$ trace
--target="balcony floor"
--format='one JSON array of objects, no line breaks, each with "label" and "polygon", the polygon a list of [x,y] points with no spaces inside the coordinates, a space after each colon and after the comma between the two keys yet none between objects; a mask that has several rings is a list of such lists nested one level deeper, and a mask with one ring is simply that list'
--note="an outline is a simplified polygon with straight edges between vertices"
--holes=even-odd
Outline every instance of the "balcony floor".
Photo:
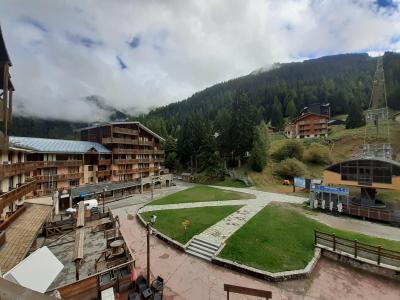
[{"label": "balcony floor", "polygon": [[48,217],[51,211],[52,207],[47,205],[43,205],[25,204],[27,208],[18,218],[14,220],[12,224],[5,230],[6,234],[6,242],[0,249],[0,267],[3,273],[8,271],[22,260],[23,260],[31,245],[36,238],[36,236],[46,218]]}]

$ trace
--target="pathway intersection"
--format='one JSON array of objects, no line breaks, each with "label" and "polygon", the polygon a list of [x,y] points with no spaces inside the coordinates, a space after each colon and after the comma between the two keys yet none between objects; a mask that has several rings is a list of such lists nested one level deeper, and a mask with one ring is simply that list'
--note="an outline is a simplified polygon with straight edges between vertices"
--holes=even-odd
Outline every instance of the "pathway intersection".
[{"label": "pathway intersection", "polygon": [[153,211],[202,207],[228,206],[231,205],[243,205],[240,209],[218,222],[193,238],[187,246],[187,252],[204,259],[209,260],[223,247],[226,240],[233,234],[250,220],[254,216],[272,201],[289,203],[300,204],[307,200],[307,198],[266,192],[248,188],[237,188],[231,187],[211,186],[217,188],[232,191],[248,193],[254,195],[255,199],[237,200],[211,201],[207,202],[197,202],[161,205],[152,205],[146,206],[139,210],[139,213]]}]

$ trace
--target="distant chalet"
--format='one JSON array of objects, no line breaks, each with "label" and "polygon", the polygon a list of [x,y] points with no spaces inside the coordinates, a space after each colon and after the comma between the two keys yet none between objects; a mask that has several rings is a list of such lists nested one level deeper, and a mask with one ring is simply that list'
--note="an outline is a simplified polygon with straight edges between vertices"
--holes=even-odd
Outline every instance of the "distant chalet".
[{"label": "distant chalet", "polygon": [[327,103],[322,104],[318,103],[314,103],[304,108],[299,116],[286,126],[284,131],[286,136],[289,138],[305,138],[324,137],[328,136],[328,124],[330,120],[330,105]]}]

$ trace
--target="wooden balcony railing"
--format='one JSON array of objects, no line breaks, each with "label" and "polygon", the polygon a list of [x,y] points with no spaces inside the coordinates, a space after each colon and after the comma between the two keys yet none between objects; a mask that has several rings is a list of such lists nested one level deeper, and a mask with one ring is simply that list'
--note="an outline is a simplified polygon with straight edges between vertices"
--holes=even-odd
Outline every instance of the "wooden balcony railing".
[{"label": "wooden balcony railing", "polygon": [[127,128],[117,127],[113,127],[113,132],[116,133],[132,135],[138,135],[138,130],[131,129]]},{"label": "wooden balcony railing", "polygon": [[136,164],[141,161],[138,159],[115,159],[114,162],[114,164],[118,165],[123,164]]},{"label": "wooden balcony railing", "polygon": [[82,160],[60,160],[56,161],[39,161],[35,162],[37,167],[37,168],[54,167],[63,167],[78,166],[82,165]]},{"label": "wooden balcony railing", "polygon": [[57,181],[61,181],[77,179],[83,178],[83,173],[70,173],[66,174],[62,174],[44,175],[40,175],[36,176],[38,182],[44,182]]},{"label": "wooden balcony railing", "polygon": [[4,164],[0,165],[0,177],[5,176],[14,176],[20,174],[21,174],[32,171],[37,168],[35,162],[20,162],[22,163],[18,163]]},{"label": "wooden balcony railing", "polygon": [[97,177],[110,176],[111,174],[111,170],[99,170],[101,171],[96,171],[96,175]]},{"label": "wooden balcony railing", "polygon": [[164,150],[161,150],[157,149],[159,150],[154,150],[153,153],[156,154],[164,154]]},{"label": "wooden balcony railing", "polygon": [[113,173],[114,176],[130,174],[135,174],[139,172],[139,170],[137,169],[122,169],[120,170],[114,170]]},{"label": "wooden balcony railing", "polygon": [[102,159],[104,160],[99,160],[99,165],[111,165],[111,161],[112,163],[111,159]]},{"label": "wooden balcony railing", "polygon": [[8,192],[4,193],[0,195],[0,212],[2,212],[4,208],[8,206],[15,201],[16,201],[20,199],[27,194],[35,190],[36,188],[36,180],[32,179],[27,179],[27,182],[24,183],[15,188]]},{"label": "wooden balcony railing", "polygon": [[115,148],[114,150],[113,148],[113,153],[116,154],[152,154],[153,152],[153,150],[145,149],[131,149]]}]

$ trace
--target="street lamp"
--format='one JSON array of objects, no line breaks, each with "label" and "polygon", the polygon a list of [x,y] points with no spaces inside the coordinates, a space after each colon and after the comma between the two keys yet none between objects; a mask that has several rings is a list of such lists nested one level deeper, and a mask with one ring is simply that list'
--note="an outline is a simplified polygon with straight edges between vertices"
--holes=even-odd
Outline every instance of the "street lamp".
[{"label": "street lamp", "polygon": [[107,190],[107,189],[105,186],[103,189],[103,215],[105,211],[105,194]]},{"label": "street lamp", "polygon": [[150,219],[150,222],[148,222],[146,227],[147,229],[147,281],[150,287],[150,240],[151,230],[152,232],[151,226],[153,226],[155,224],[157,216],[156,215],[152,215]]}]

